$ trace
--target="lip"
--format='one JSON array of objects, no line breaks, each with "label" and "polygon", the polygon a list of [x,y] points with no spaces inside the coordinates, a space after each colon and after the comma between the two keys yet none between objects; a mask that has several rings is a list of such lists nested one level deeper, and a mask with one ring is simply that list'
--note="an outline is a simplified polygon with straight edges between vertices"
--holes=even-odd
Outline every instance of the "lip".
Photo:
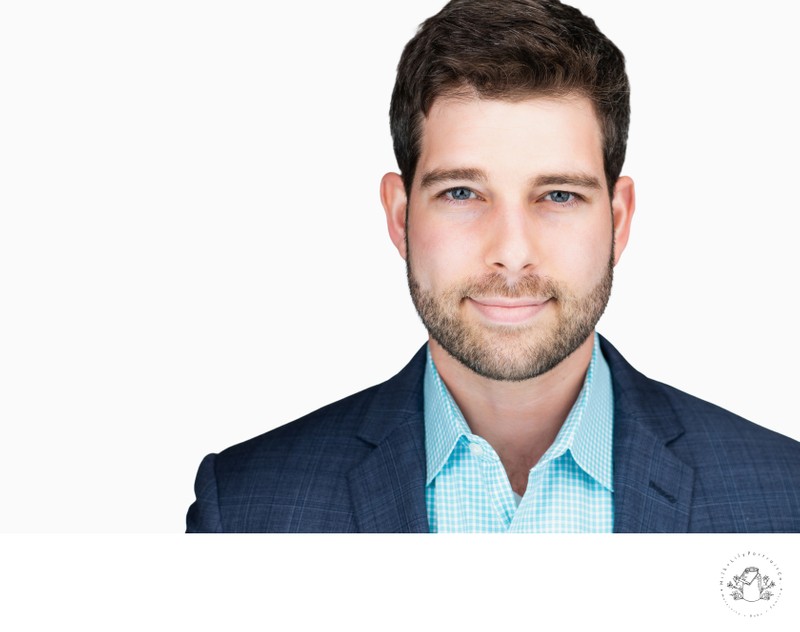
[{"label": "lip", "polygon": [[526,322],[536,316],[549,303],[550,299],[540,299],[528,297],[515,298],[497,297],[468,297],[469,303],[488,321],[499,324],[518,324]]}]

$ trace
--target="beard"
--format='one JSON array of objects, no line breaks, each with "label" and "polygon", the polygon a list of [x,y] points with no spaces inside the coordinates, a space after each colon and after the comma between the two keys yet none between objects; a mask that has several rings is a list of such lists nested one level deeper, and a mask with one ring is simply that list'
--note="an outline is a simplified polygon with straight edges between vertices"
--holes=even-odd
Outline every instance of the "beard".
[{"label": "beard", "polygon": [[[551,370],[571,354],[589,337],[606,308],[610,295],[613,278],[614,257],[613,242],[611,256],[600,281],[585,295],[576,295],[548,277],[529,274],[510,286],[502,274],[496,273],[472,278],[437,293],[422,289],[415,276],[411,262],[411,253],[407,248],[407,277],[412,300],[423,323],[432,338],[454,358],[477,374],[489,379],[501,381],[520,381],[534,378]],[[551,300],[544,310],[554,311],[555,322],[546,323],[544,312],[536,316],[533,323],[522,325],[494,325],[467,320],[461,310],[466,298],[482,296],[513,298],[531,297]]]}]

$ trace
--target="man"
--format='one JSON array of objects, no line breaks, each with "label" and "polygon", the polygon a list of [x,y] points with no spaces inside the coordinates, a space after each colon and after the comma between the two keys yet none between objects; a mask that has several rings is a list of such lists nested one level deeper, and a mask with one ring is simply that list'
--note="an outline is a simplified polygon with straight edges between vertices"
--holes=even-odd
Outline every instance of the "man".
[{"label": "man", "polygon": [[406,263],[411,297],[429,334],[428,344],[392,379],[202,461],[187,522],[188,531],[642,532],[721,531],[782,532],[800,530],[800,447],[798,443],[639,374],[594,329],[609,300],[613,271],[627,244],[635,202],[633,181],[621,175],[629,120],[629,89],[622,53],[578,10],[546,0],[454,0],[421,27],[402,53],[390,110],[391,128],[400,174],[386,174],[380,186],[390,237]]}]

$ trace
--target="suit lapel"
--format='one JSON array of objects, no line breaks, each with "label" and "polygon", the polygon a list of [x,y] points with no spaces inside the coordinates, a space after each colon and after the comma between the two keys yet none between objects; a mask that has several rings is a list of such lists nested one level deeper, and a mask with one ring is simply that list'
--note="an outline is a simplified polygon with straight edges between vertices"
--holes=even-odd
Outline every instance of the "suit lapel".
[{"label": "suit lapel", "polygon": [[424,443],[419,443],[411,426],[406,423],[401,426],[385,441],[376,447],[368,457],[348,475],[358,532],[429,532],[425,502],[425,476]]},{"label": "suit lapel", "polygon": [[694,476],[693,469],[680,460],[665,446],[663,441],[650,432],[639,422],[633,419],[620,419],[623,414],[615,413],[614,452],[614,532],[686,532],[688,528]]},{"label": "suit lapel", "polygon": [[[615,403],[614,436],[614,532],[684,532],[688,530],[695,471],[670,451],[669,444],[683,435],[683,427],[660,386],[633,369],[609,343],[601,337],[601,346],[612,373]],[[397,376],[383,385],[366,411],[359,437],[373,446],[373,450],[347,475],[357,528],[363,532],[429,532],[425,501],[425,454],[422,382],[425,364],[425,346]]]},{"label": "suit lapel", "polygon": [[676,413],[660,386],[634,370],[608,342],[601,338],[602,349],[611,369],[614,387],[615,408],[613,453],[614,463],[614,532],[684,532],[688,530],[694,479],[694,470],[670,451],[669,444],[679,438],[684,431]]},{"label": "suit lapel", "polygon": [[422,382],[426,357],[424,346],[400,373],[381,387],[365,414],[359,437],[375,448],[347,475],[358,532],[428,532],[429,528],[425,501],[425,478],[426,470]]}]

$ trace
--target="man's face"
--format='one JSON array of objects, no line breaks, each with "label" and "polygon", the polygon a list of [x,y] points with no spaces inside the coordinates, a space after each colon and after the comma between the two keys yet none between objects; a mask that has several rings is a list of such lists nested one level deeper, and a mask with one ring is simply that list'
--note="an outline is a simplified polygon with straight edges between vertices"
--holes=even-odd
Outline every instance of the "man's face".
[{"label": "man's face", "polygon": [[[409,285],[414,303],[432,338],[452,356],[478,374],[494,380],[524,380],[540,375],[558,364],[588,339],[608,302],[614,259],[614,219],[604,172],[601,131],[589,100],[576,97],[567,99],[535,98],[521,101],[437,99],[424,122],[420,156],[408,206],[404,244],[398,246],[407,259]],[[622,218],[626,238],[629,215]]]}]

